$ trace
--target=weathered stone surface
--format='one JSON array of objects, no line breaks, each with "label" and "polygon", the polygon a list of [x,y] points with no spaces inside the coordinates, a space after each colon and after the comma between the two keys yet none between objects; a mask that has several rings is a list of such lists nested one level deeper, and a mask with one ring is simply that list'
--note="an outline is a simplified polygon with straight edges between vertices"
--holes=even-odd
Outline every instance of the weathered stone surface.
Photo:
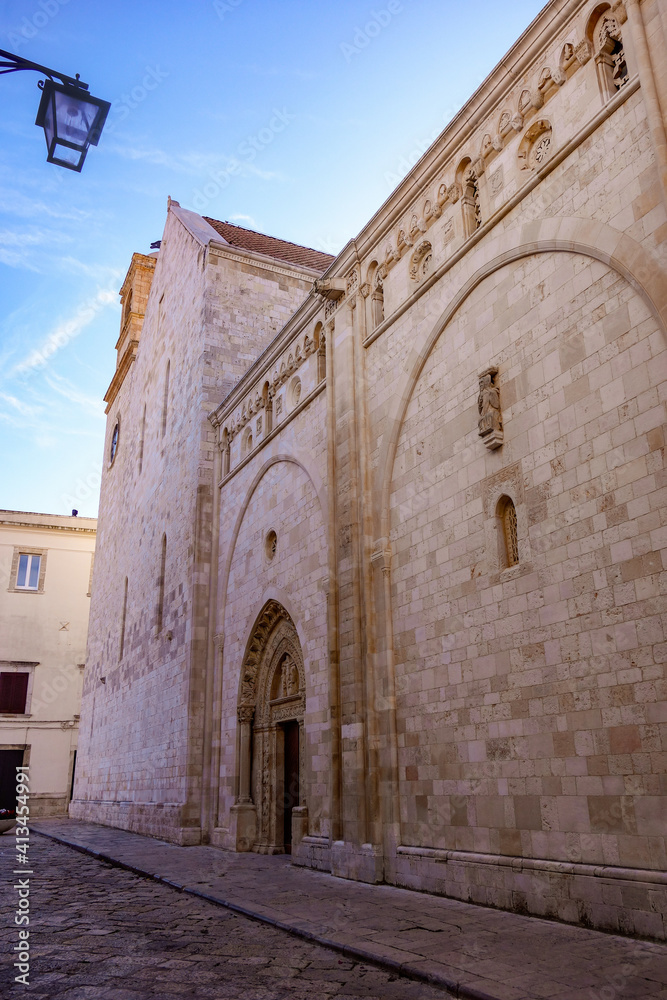
[{"label": "weathered stone surface", "polygon": [[[84,759],[73,814],[159,834],[172,840],[270,852],[291,846],[283,799],[296,808],[295,861],[353,879],[393,883],[611,930],[664,937],[665,606],[666,556],[664,439],[667,309],[667,150],[656,94],[667,101],[665,28],[658,0],[629,4],[626,22],[606,5],[550,3],[512,50],[512,75],[501,63],[410,175],[309,292],[311,278],[208,239],[205,221],[171,205],[136,358],[116,398],[123,427],[139,428],[147,404],[149,466],[139,474],[132,445],[105,474],[101,515],[106,566],[94,602],[89,662],[112,678],[103,693],[92,675],[84,699]],[[287,653],[304,669],[297,700],[277,696],[282,659]],[[479,405],[480,373],[491,371],[500,406]],[[126,650],[118,662],[123,577],[129,578]],[[161,433],[166,358],[172,362],[167,433]],[[298,767],[287,750],[289,722],[299,725]],[[162,534],[167,536],[165,573],[159,560]],[[495,435],[486,448],[480,416]]]}]

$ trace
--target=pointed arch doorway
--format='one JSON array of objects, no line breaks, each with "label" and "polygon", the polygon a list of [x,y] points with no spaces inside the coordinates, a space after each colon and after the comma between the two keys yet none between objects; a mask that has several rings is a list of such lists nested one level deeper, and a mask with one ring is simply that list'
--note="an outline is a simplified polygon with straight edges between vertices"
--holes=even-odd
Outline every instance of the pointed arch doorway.
[{"label": "pointed arch doorway", "polygon": [[292,853],[292,815],[297,807],[302,813],[305,802],[303,774],[304,748],[305,680],[302,650],[295,625],[285,608],[276,601],[269,601],[257,618],[247,645],[241,672],[238,711],[239,734],[238,749],[238,769],[239,781],[237,802],[233,809],[232,823],[236,826],[236,850],[251,850],[265,854]]}]

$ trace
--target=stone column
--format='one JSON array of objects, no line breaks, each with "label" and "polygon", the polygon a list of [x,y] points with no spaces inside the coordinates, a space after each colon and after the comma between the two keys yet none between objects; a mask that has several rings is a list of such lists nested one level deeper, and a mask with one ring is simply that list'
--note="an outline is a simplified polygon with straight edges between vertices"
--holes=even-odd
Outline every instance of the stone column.
[{"label": "stone column", "polygon": [[239,731],[239,790],[236,803],[231,807],[229,835],[222,843],[223,847],[240,852],[247,852],[253,849],[257,838],[257,812],[251,798],[251,758],[250,751],[251,729],[254,713],[254,706],[239,706],[237,712]]},{"label": "stone column", "polygon": [[382,836],[385,876],[389,873],[395,878],[397,848],[400,844],[400,811],[398,777],[398,749],[394,644],[391,590],[391,548],[387,536],[376,540],[371,560],[374,571],[376,618],[378,625],[377,682],[375,705],[381,737],[379,767],[379,790],[382,824]]},{"label": "stone column", "polygon": [[251,726],[254,714],[254,706],[239,706],[237,711],[239,727],[239,792],[237,800],[237,804],[247,804],[252,802],[250,793],[251,767],[250,752]]},{"label": "stone column", "polygon": [[332,356],[333,386],[328,386],[336,416],[333,441],[335,478],[330,487],[335,493],[335,546],[338,595],[338,623],[340,658],[341,765],[341,839],[332,844],[332,873],[371,883],[382,879],[381,849],[373,840],[373,818],[378,813],[372,791],[372,749],[369,739],[368,692],[372,682],[369,669],[364,577],[365,548],[363,518],[363,485],[360,474],[360,452],[364,452],[360,427],[359,344],[354,322],[353,293],[335,311],[335,324],[328,337],[328,351]]},{"label": "stone column", "polygon": [[[641,90],[647,113],[647,119],[656,161],[663,202],[663,206],[667,209],[667,136],[647,40],[646,30],[639,0],[625,0],[624,5],[627,12],[627,18],[632,34],[632,41],[641,83]],[[623,22],[623,4],[615,4],[614,11],[619,21]]]}]

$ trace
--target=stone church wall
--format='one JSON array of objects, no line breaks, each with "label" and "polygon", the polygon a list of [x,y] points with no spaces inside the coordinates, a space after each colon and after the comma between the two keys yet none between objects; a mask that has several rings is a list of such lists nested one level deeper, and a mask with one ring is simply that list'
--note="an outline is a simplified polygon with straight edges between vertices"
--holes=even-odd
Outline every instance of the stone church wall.
[{"label": "stone church wall", "polygon": [[[165,337],[180,372],[181,423],[173,428],[180,461],[152,455],[150,487],[140,494],[118,458],[105,480],[98,552],[107,543],[89,660],[111,676],[109,714],[89,748],[90,805],[75,812],[190,843],[201,836],[231,850],[279,851],[290,845],[280,806],[287,725],[300,726],[299,801],[290,824],[295,860],[348,878],[386,881],[491,905],[660,938],[665,936],[665,551],[664,389],[667,336],[667,167],[655,107],[667,103],[664,9],[654,0],[611,4],[566,0],[548,5],[396,191],[307,294],[311,276],[188,236],[208,223],[173,207],[151,294],[153,324],[160,281],[175,288]],[[123,566],[141,563],[138,594],[156,593],[156,545],[172,507],[182,523],[176,543],[180,591],[167,587],[174,639],[151,646],[148,614],[133,597],[127,632],[133,659],[112,668]],[[160,366],[168,357],[147,318],[140,351],[118,398],[138,427],[141,394],[152,384],[159,408]],[[90,675],[87,705],[95,712],[104,687]],[[125,810],[107,803],[128,788],[138,804]],[[156,767],[139,780],[142,752]],[[138,512],[150,506],[152,521],[143,528]]]},{"label": "stone church wall", "polygon": [[[222,398],[252,358],[256,357],[302,300],[311,281],[298,275],[280,275],[233,258],[215,257],[185,228],[190,216],[172,202],[141,331],[139,349],[109,413],[100,513],[103,526],[95,575],[85,685],[86,713],[82,734],[72,815],[99,819],[184,842],[199,842],[200,832],[203,708],[212,504],[213,446],[208,411]],[[112,435],[118,423],[120,430],[115,461],[109,462]],[[164,582],[160,583],[163,535],[167,537]],[[253,322],[241,321],[247,303],[252,307]],[[161,617],[157,609],[161,585],[164,591]],[[125,620],[122,657],[119,649],[123,616]]]}]

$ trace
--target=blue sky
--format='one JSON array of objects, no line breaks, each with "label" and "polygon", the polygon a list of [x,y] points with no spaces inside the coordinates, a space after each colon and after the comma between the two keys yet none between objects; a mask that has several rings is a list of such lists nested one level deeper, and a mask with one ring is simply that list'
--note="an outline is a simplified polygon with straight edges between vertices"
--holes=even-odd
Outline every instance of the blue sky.
[{"label": "blue sky", "polygon": [[79,174],[46,163],[44,133],[33,124],[39,100],[37,73],[15,73],[0,80],[0,508],[65,513],[76,505],[82,515],[96,515],[105,419],[102,398],[113,374],[120,313],[117,295],[133,251],[148,252],[151,242],[161,237],[169,194],[187,208],[334,253],[355,235],[542,8],[540,0],[464,4],[440,0],[342,0],[330,6],[310,0],[113,0],[4,0],[0,8],[0,47],[72,76],[79,73],[94,95],[113,102],[106,129]]}]

